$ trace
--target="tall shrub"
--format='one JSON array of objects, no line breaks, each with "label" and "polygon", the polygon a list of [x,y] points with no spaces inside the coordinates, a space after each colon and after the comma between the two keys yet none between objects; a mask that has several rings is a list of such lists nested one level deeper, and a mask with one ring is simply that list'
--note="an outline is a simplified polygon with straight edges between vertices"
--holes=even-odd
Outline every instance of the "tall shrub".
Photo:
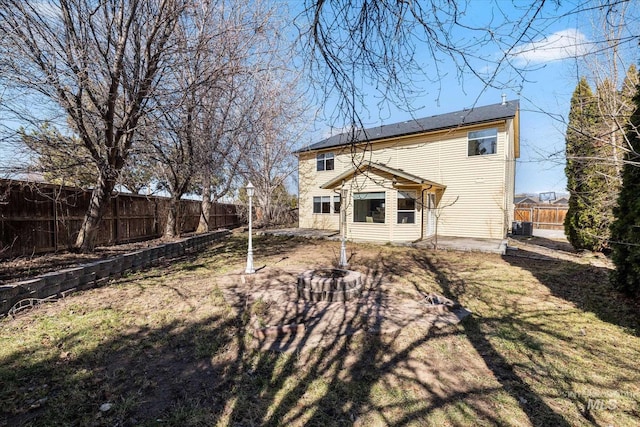
[{"label": "tall shrub", "polygon": [[640,146],[640,84],[636,90],[634,100],[635,110],[631,117],[630,123],[627,135],[628,149],[625,155],[622,177],[622,186],[619,194],[618,205],[614,210],[615,220],[611,228],[611,241],[613,250],[612,257],[616,269],[611,276],[613,285],[626,293],[640,295]]},{"label": "tall shrub", "polygon": [[602,190],[601,178],[595,172],[595,161],[597,154],[593,136],[598,127],[596,99],[584,76],[579,82],[572,96],[569,117],[569,122],[566,134],[566,156],[567,162],[565,170],[567,178],[567,187],[570,195],[568,212],[565,219],[565,232],[571,244],[577,249],[599,250],[602,245],[600,226],[602,222],[602,213],[594,198],[598,190]]}]

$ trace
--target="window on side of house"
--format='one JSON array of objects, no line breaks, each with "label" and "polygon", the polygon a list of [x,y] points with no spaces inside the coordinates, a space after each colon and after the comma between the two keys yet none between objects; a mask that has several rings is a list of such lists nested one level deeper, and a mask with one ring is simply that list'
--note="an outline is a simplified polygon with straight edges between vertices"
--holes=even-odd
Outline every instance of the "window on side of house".
[{"label": "window on side of house", "polygon": [[486,155],[495,154],[497,151],[497,128],[493,128],[476,131],[468,132],[468,156]]},{"label": "window on side of house", "polygon": [[334,170],[334,153],[322,153],[317,155],[316,160],[317,158],[317,171],[327,171]]},{"label": "window on side of house", "polygon": [[340,212],[341,204],[341,200],[340,196],[333,196],[333,213],[339,214]]},{"label": "window on side of house", "polygon": [[330,213],[331,196],[317,196],[313,198],[313,214],[326,214]]},{"label": "window on side of house", "polygon": [[368,193],[354,193],[354,204],[353,208],[354,216],[354,222],[377,223],[385,223],[385,192],[370,192]]},{"label": "window on side of house", "polygon": [[415,218],[416,192],[412,191],[398,191],[397,198],[397,224],[415,224]]}]

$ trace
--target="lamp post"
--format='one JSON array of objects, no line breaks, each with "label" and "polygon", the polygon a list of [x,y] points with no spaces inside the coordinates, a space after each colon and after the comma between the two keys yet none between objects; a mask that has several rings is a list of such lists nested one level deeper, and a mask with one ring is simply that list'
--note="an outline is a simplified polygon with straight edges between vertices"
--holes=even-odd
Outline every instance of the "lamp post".
[{"label": "lamp post", "polygon": [[253,265],[252,236],[252,199],[254,192],[255,187],[249,181],[246,188],[247,195],[249,199],[249,231],[248,244],[247,261],[245,273],[250,274],[256,273]]}]

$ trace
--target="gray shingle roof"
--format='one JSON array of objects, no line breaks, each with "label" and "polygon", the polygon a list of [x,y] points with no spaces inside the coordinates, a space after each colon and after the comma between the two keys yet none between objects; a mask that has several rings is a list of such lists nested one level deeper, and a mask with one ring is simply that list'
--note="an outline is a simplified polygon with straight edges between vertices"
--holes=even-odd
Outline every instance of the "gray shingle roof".
[{"label": "gray shingle roof", "polygon": [[317,150],[347,145],[353,142],[363,142],[432,131],[448,129],[467,125],[476,124],[514,117],[519,107],[519,100],[509,100],[504,105],[500,103],[448,113],[392,124],[380,126],[358,131],[354,141],[351,133],[344,133],[330,137],[296,151],[301,152]]}]

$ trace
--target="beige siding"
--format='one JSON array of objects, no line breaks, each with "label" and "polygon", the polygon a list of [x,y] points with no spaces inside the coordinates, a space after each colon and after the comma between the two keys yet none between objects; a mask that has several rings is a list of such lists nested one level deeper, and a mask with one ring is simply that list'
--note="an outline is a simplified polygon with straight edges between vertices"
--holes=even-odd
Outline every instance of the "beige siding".
[{"label": "beige siding", "polygon": [[[300,226],[339,229],[339,215],[312,215],[312,196],[337,194],[330,190],[320,190],[320,186],[364,160],[381,163],[447,186],[439,203],[438,234],[444,236],[457,236],[503,238],[513,211],[513,187],[515,168],[513,157],[514,130],[513,120],[423,135],[398,138],[393,140],[377,142],[365,149],[360,147],[354,152],[349,148],[326,150],[322,152],[333,152],[336,157],[334,171],[316,172],[315,157],[317,152],[300,154]],[[348,237],[353,239],[391,241],[413,241],[420,238],[420,225],[423,220],[422,209],[416,209],[416,224],[397,224],[397,198],[393,183],[369,172],[345,183],[351,191],[386,191],[386,213],[385,224],[353,223],[352,206],[347,206]],[[498,142],[496,154],[481,156],[467,156],[467,131],[498,127]]]},{"label": "beige siding", "polygon": [[313,197],[326,196],[334,197],[340,194],[333,190],[320,189],[320,186],[338,175],[342,172],[337,166],[337,160],[335,170],[331,171],[316,171],[316,153],[305,153],[300,155],[299,160],[298,176],[299,180],[299,227],[304,228],[313,228],[320,229],[339,230],[339,213],[321,214],[313,214]]},{"label": "beige siding", "polygon": [[507,214],[505,220],[506,222],[505,227],[509,230],[514,219],[514,207],[515,185],[516,163],[514,148],[515,146],[516,128],[517,124],[516,120],[508,120],[508,136],[509,140],[508,149],[509,151],[506,158],[506,166],[505,181],[506,187],[505,202],[505,206]]}]

